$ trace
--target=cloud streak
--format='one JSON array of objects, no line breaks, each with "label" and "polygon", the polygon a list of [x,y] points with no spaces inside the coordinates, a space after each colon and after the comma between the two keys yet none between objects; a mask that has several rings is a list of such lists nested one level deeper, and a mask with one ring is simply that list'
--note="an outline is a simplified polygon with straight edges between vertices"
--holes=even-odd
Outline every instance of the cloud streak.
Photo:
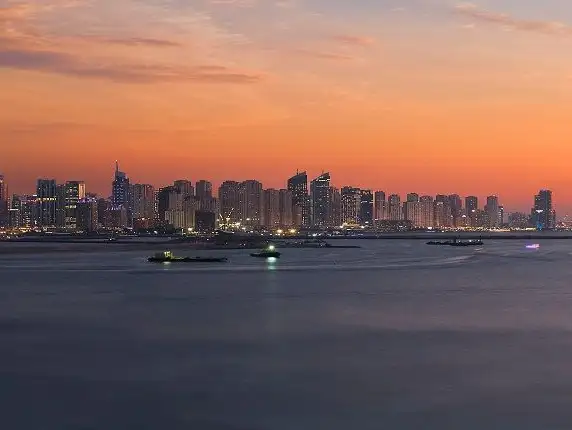
[{"label": "cloud streak", "polygon": [[141,84],[150,83],[185,82],[194,83],[243,84],[253,84],[263,80],[265,75],[258,73],[251,73],[235,70],[222,66],[179,67],[175,66],[110,63],[100,63],[96,64],[81,60],[73,55],[52,51],[0,50],[0,67],[22,70],[52,73],[84,78],[102,79],[116,82]]},{"label": "cloud streak", "polygon": [[471,3],[463,3],[455,6],[454,11],[460,15],[481,22],[498,25],[514,30],[532,32],[555,36],[561,36],[568,37],[572,36],[572,26],[559,22],[553,21],[525,20],[519,19],[506,14],[490,11],[482,9]]}]

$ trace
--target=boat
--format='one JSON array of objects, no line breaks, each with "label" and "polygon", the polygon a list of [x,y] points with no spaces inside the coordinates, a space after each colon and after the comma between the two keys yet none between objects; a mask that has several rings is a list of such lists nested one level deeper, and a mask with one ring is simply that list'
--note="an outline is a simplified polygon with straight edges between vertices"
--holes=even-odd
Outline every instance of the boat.
[{"label": "boat", "polygon": [[275,246],[271,245],[270,244],[267,248],[259,252],[250,254],[251,257],[262,258],[280,258],[281,254],[280,252],[276,251]]},{"label": "boat", "polygon": [[225,257],[178,257],[173,255],[171,251],[166,251],[157,253],[153,256],[148,258],[148,262],[159,263],[223,263],[229,260]]},{"label": "boat", "polygon": [[480,246],[484,244],[482,240],[469,240],[463,241],[456,238],[452,240],[442,241],[431,241],[427,242],[427,245],[445,246],[462,247],[476,246]]}]

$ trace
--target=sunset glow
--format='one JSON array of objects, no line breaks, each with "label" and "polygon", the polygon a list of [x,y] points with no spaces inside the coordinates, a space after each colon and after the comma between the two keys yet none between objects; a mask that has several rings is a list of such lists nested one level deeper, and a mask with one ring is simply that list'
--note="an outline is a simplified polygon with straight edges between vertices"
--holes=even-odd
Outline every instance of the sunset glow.
[{"label": "sunset glow", "polygon": [[91,190],[108,196],[116,158],[133,181],[162,185],[180,178],[221,180],[257,178],[269,187],[280,187],[299,167],[314,175],[328,169],[337,187],[348,184],[399,193],[499,194],[508,208],[529,208],[533,194],[542,187],[553,189],[560,209],[568,209],[572,131],[572,4],[558,0],[535,1],[483,0],[475,4],[431,0],[0,0],[0,172],[4,173],[13,192],[33,192],[37,176],[85,180]]}]

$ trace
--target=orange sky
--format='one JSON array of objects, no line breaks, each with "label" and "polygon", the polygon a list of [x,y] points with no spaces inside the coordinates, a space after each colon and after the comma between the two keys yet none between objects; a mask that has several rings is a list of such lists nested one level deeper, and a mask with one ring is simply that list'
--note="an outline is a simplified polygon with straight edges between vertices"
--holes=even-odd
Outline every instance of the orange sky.
[{"label": "orange sky", "polygon": [[572,156],[572,58],[569,54],[572,43],[572,8],[557,0],[547,0],[540,9],[534,1],[489,0],[474,4],[434,0],[295,0],[43,0],[0,0],[0,166],[13,192],[32,192],[37,177],[86,180],[89,189],[107,195],[116,158],[133,181],[162,185],[179,178],[220,180],[255,178],[272,187],[281,187],[297,168],[314,175],[329,169],[337,186],[354,185],[404,194],[413,191],[421,193],[498,194],[508,208],[527,209],[539,187],[553,188],[559,209],[568,211],[571,182],[567,160]]}]

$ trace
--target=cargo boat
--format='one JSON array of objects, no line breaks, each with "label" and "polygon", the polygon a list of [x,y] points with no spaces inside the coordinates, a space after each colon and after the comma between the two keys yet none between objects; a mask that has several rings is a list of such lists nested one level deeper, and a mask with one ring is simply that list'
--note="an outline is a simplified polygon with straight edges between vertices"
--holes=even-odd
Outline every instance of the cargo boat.
[{"label": "cargo boat", "polygon": [[158,253],[153,256],[148,258],[148,261],[154,263],[223,263],[229,260],[225,257],[178,257],[173,255],[171,251],[163,251],[165,252]]}]

